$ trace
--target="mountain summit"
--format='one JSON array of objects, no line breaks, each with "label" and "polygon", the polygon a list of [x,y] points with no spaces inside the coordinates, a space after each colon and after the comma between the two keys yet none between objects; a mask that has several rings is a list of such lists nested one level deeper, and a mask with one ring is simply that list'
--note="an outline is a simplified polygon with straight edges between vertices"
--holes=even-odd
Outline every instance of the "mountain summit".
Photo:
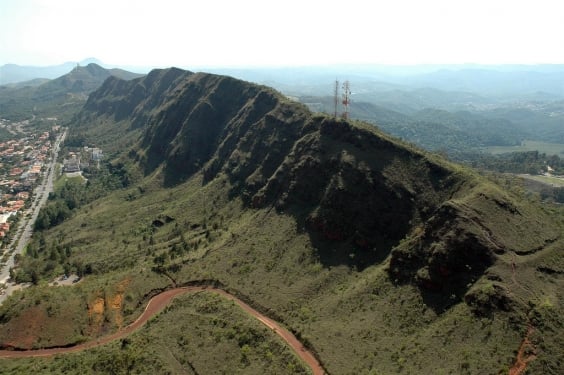
[{"label": "mountain summit", "polygon": [[[338,243],[346,242],[359,253],[354,262],[372,264],[367,259],[384,259],[392,248],[403,249],[413,238],[430,240],[426,247],[444,247],[446,252],[461,251],[444,257],[460,263],[477,263],[470,274],[478,273],[493,263],[497,254],[512,252],[522,254],[531,253],[556,239],[559,233],[549,217],[468,171],[398,141],[368,125],[356,124],[310,113],[304,106],[288,99],[271,89],[224,76],[190,72],[174,68],[153,71],[147,77],[126,81],[112,77],[92,94],[77,119],[76,131],[96,132],[96,127],[90,125],[100,119],[111,119],[116,123],[115,131],[134,135],[139,138],[128,154],[145,175],[158,171],[165,186],[174,186],[201,172],[206,183],[223,175],[228,176],[233,190],[240,192],[248,207],[274,207],[279,211],[306,210],[308,215],[300,217],[309,228]],[[431,274],[438,275],[448,264],[435,264]],[[448,237],[448,244],[435,245],[434,240],[444,241]],[[456,268],[447,272],[455,278],[458,273]],[[401,260],[392,257],[392,269]],[[403,274],[406,267],[399,267],[396,271]]]}]

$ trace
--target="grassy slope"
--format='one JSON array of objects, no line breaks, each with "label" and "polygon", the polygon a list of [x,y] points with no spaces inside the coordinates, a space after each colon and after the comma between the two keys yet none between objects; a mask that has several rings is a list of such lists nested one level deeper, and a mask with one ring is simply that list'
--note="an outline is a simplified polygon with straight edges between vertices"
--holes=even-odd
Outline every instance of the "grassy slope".
[{"label": "grassy slope", "polygon": [[[169,274],[178,282],[215,278],[268,311],[309,342],[319,354],[330,373],[349,374],[370,373],[371,369],[386,373],[416,373],[433,369],[433,373],[495,373],[508,367],[512,362],[527,322],[524,315],[500,312],[487,317],[475,317],[465,303],[457,303],[445,312],[437,312],[426,303],[417,287],[410,285],[393,285],[387,276],[386,263],[369,267],[360,272],[345,266],[329,267],[321,263],[308,233],[300,228],[293,217],[268,210],[244,210],[240,200],[226,200],[229,184],[225,178],[219,178],[201,189],[201,179],[195,178],[173,189],[159,189],[158,184],[144,183],[142,194],[138,188],[118,192],[96,204],[82,210],[74,219],[56,228],[49,235],[71,241],[75,258],[94,265],[100,276],[89,276],[77,288],[82,296],[68,301],[83,301],[102,291],[110,294],[115,285],[125,278],[131,279],[123,308],[125,323],[132,320],[139,311],[136,304],[151,289],[161,287],[171,281],[150,272],[154,256],[166,253],[182,234],[190,246],[190,250],[170,262],[183,265],[179,271]],[[561,280],[557,274],[542,274],[552,289],[545,289],[542,295],[530,295],[530,301],[539,305],[548,317],[560,311],[558,290]],[[519,286],[537,283],[538,274],[533,267],[539,262],[546,262],[545,253],[560,259],[554,247],[518,260],[528,272],[517,276]],[[145,234],[150,233],[152,221],[166,214],[175,220],[155,230],[152,241]],[[553,366],[558,357],[549,344],[543,360]],[[101,361],[104,355],[95,351],[68,360],[86,361],[93,356]],[[176,326],[177,320],[163,318],[161,330]],[[157,362],[169,363],[169,353],[155,352]],[[500,263],[497,267],[510,278],[508,263]],[[31,300],[36,291],[32,288],[20,294]],[[87,333],[89,325],[77,318],[80,330]],[[151,353],[151,346],[138,345],[142,353]],[[187,360],[198,362],[200,355],[195,353]],[[43,298],[52,302],[57,291],[51,291],[53,297]],[[187,315],[188,307],[178,307]],[[53,319],[52,324],[60,324],[60,319]],[[511,292],[519,293],[517,284]],[[100,232],[109,233],[100,239]]]}]

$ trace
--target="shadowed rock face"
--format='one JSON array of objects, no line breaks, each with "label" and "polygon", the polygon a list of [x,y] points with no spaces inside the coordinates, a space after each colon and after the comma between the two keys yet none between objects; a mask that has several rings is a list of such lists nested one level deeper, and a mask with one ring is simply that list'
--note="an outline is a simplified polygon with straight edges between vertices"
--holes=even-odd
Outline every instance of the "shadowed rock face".
[{"label": "shadowed rock face", "polygon": [[496,247],[489,243],[482,232],[483,228],[449,202],[447,202],[438,208],[434,214],[424,225],[420,233],[410,239],[409,243],[398,246],[392,253],[390,264],[390,274],[399,281],[409,281],[413,280],[423,289],[429,291],[454,293],[458,298],[462,297],[470,285],[474,283],[495,260]]},{"label": "shadowed rock face", "polygon": [[[90,98],[79,118],[113,117],[116,122],[126,118],[129,129],[142,129],[141,137],[130,155],[146,174],[161,172],[165,186],[176,185],[201,172],[206,183],[221,175],[230,178],[232,196],[240,196],[248,209],[268,207],[294,216],[300,229],[307,232],[317,249],[321,262],[327,266],[343,264],[360,269],[390,259],[389,275],[399,282],[415,282],[424,291],[437,292],[460,299],[468,289],[497,259],[497,254],[509,250],[518,252],[541,246],[549,239],[541,228],[543,220],[532,220],[508,196],[495,189],[481,190],[483,182],[465,172],[455,170],[445,162],[435,160],[372,129],[310,113],[304,106],[290,101],[271,89],[227,77],[170,69],[151,72],[147,77],[125,82],[111,77]],[[525,243],[515,239],[527,237]]]}]

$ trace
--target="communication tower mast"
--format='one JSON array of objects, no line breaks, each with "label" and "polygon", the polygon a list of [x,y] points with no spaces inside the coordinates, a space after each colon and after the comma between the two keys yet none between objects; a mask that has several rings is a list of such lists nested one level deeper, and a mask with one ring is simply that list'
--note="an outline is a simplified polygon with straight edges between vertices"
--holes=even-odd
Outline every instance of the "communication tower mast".
[{"label": "communication tower mast", "polygon": [[337,80],[335,80],[334,93],[334,118],[336,119],[338,115],[338,111],[339,95],[339,81]]},{"label": "communication tower mast", "polygon": [[344,82],[342,87],[343,91],[342,98],[342,103],[344,107],[343,117],[344,119],[348,119],[349,115],[349,105],[351,100],[350,97],[351,97],[350,84],[348,80]]}]

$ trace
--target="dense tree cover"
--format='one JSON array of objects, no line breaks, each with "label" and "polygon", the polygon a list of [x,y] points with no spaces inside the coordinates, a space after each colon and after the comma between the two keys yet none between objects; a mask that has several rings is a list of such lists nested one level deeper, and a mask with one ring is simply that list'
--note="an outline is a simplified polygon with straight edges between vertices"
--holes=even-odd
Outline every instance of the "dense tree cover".
[{"label": "dense tree cover", "polygon": [[0,142],[2,142],[13,139],[14,137],[14,135],[9,132],[5,127],[0,127]]},{"label": "dense tree cover", "polygon": [[40,233],[37,239],[29,243],[27,247],[26,256],[20,256],[16,261],[18,267],[10,270],[12,280],[18,283],[30,282],[34,284],[38,283],[42,275],[52,273],[61,264],[65,274],[77,273],[79,275],[85,274],[85,270],[83,266],[77,262],[69,263],[68,260],[72,253],[70,245],[63,246],[55,242],[47,243],[44,236]]},{"label": "dense tree cover", "polygon": [[129,185],[135,178],[134,174],[128,165],[121,163],[114,165],[110,163],[105,163],[98,169],[94,167],[85,169],[83,174],[88,180],[78,179],[66,179],[63,185],[54,192],[50,194],[48,204],[42,208],[35,223],[35,230],[44,230],[59,224],[70,217],[73,210],[91,202],[107,194],[112,191]]},{"label": "dense tree cover", "polygon": [[68,135],[66,139],[65,140],[65,146],[68,147],[74,148],[75,147],[82,147],[87,144],[87,143],[86,139],[84,135],[80,133],[73,133],[69,135]]},{"label": "dense tree cover", "polygon": [[45,207],[41,209],[37,218],[35,222],[34,226],[36,230],[40,230],[47,229],[51,227],[61,223],[66,219],[70,217],[70,210],[64,201],[58,201],[49,203]]},{"label": "dense tree cover", "polygon": [[70,244],[61,244],[63,239],[59,238],[53,241],[46,241],[43,232],[39,232],[37,236],[27,245],[25,256],[18,255],[16,259],[17,268],[10,268],[10,277],[17,283],[24,283],[29,282],[34,284],[38,284],[40,280],[46,276],[52,277],[54,273],[57,274],[64,273],[65,275],[76,274],[80,277],[93,273],[93,268],[91,264],[84,264],[79,260],[73,260],[70,258],[73,252]]},{"label": "dense tree cover", "polygon": [[512,133],[521,132],[528,132],[527,139],[536,140],[553,143],[564,143],[564,133],[562,124],[564,120],[564,101],[548,101],[546,102],[532,102],[525,108],[521,105],[513,106],[509,105],[484,112],[485,115],[494,117],[503,118],[510,121],[514,125]]},{"label": "dense tree cover", "polygon": [[[507,186],[515,185],[515,182],[509,182],[513,179],[507,177],[506,173],[517,174],[529,174],[534,176],[548,172],[551,167],[550,173],[560,175],[564,175],[564,160],[555,155],[548,155],[534,151],[528,152],[519,152],[499,155],[481,154],[465,154],[462,158],[466,163],[478,169],[503,174],[498,175],[495,180],[502,185]],[[541,200],[560,203],[564,203],[564,187],[557,187],[532,179],[524,179],[519,185],[523,184],[528,191],[537,194]]]},{"label": "dense tree cover", "polygon": [[564,187],[548,187],[548,186],[540,190],[540,198],[543,200],[551,201],[560,203],[564,203]]},{"label": "dense tree cover", "polygon": [[465,161],[473,167],[483,169],[505,173],[517,173],[540,174],[548,171],[548,167],[552,168],[554,174],[564,174],[564,160],[556,155],[548,155],[533,150],[528,152],[518,152],[500,155],[480,154],[461,154],[460,158]]}]

